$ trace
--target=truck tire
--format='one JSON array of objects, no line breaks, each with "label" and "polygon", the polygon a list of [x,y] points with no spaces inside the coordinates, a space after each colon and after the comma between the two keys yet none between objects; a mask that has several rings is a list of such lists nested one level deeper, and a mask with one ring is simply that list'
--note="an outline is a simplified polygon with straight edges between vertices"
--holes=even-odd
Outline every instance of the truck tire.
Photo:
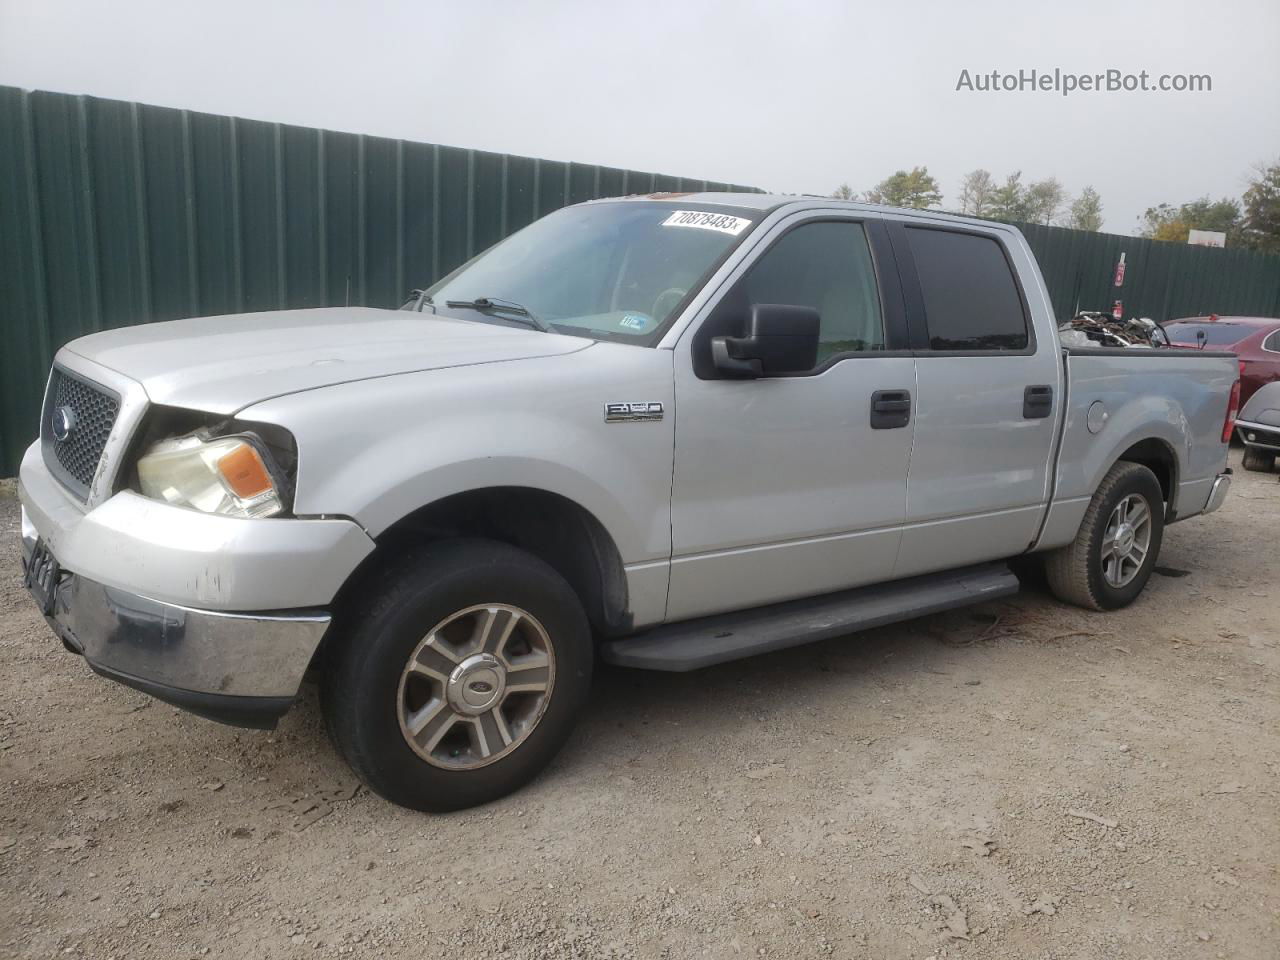
[{"label": "truck tire", "polygon": [[1132,602],[1144,588],[1157,559],[1162,540],[1164,511],[1162,490],[1154,472],[1140,464],[1120,460],[1107,473],[1093,496],[1074,541],[1067,546],[1047,554],[1045,568],[1051,592],[1061,600],[1092,610],[1118,609]]},{"label": "truck tire", "polygon": [[396,804],[422,811],[449,811],[495,800],[523,786],[548,764],[568,738],[588,694],[593,658],[590,628],[579,599],[564,578],[540,559],[501,542],[459,539],[433,543],[364,581],[375,589],[338,619],[334,647],[327,649],[321,682],[322,707],[330,736],[341,754],[368,788]]},{"label": "truck tire", "polygon": [[1245,470],[1257,472],[1269,472],[1273,469],[1277,455],[1255,447],[1246,446],[1244,451],[1242,464]]}]

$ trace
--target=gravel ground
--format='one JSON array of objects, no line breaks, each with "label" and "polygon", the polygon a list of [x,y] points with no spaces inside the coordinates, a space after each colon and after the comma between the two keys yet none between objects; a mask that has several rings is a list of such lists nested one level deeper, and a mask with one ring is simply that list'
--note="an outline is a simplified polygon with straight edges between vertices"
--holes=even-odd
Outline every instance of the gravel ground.
[{"label": "gravel ground", "polygon": [[527,790],[489,807],[438,817],[396,809],[355,786],[324,738],[313,690],[271,734],[210,724],[96,677],[58,645],[19,585],[16,502],[0,488],[0,957],[181,957],[720,958],[1272,958],[1280,957],[1280,619],[1278,607],[1280,483],[1238,471],[1234,492],[1222,512],[1169,529],[1157,575],[1137,605],[1102,616],[1062,606],[1033,588],[1012,599],[687,676],[601,670],[587,719],[553,767]]}]

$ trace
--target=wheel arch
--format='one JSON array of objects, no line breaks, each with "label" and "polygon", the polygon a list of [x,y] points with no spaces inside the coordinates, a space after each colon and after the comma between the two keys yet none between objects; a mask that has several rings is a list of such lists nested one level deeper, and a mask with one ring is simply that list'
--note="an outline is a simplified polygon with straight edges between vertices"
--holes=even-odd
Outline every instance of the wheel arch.
[{"label": "wheel arch", "polygon": [[1066,545],[1076,535],[1092,498],[1112,468],[1119,462],[1138,463],[1152,470],[1160,486],[1165,503],[1165,520],[1169,523],[1173,519],[1183,467],[1176,447],[1170,438],[1148,430],[1133,432],[1116,443],[1108,450],[1089,448],[1084,455],[1060,465],[1060,478],[1058,490],[1049,505],[1046,519],[1033,550],[1038,551],[1053,549]]},{"label": "wheel arch", "polygon": [[424,543],[459,538],[484,538],[506,543],[540,558],[559,573],[578,595],[594,632],[607,637],[627,632],[632,623],[626,574],[618,545],[603,523],[585,507],[559,493],[528,486],[504,485],[485,487],[447,495],[419,507],[388,526],[375,537],[375,548],[348,578],[333,602],[338,613],[356,596],[376,587],[376,581],[383,568]]},{"label": "wheel arch", "polygon": [[1104,472],[1103,476],[1117,463],[1123,461],[1138,463],[1150,469],[1155,475],[1160,485],[1166,506],[1166,520],[1171,520],[1176,513],[1176,503],[1180,471],[1180,467],[1177,455],[1172,445],[1162,438],[1152,436],[1133,443],[1116,457]]}]

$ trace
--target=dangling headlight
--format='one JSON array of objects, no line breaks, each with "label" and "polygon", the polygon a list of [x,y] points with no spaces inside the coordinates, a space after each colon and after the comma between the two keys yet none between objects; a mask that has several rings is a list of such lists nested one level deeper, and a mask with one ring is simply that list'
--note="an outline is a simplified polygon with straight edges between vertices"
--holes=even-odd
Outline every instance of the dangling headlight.
[{"label": "dangling headlight", "polygon": [[135,463],[142,495],[206,512],[245,518],[269,517],[285,511],[285,496],[279,477],[264,446],[247,436],[202,437],[199,432],[162,440],[149,447]]}]

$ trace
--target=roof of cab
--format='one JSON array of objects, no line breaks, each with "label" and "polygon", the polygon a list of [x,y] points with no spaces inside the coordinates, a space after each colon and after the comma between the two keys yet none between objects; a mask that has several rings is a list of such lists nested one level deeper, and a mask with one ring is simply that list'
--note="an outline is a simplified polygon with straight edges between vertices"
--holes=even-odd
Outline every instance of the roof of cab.
[{"label": "roof of cab", "polygon": [[1000,222],[956,215],[930,209],[901,208],[813,195],[782,195],[762,193],[726,192],[667,192],[598,199],[586,202],[591,203],[626,201],[686,201],[692,203],[761,210],[768,212],[791,205],[801,208],[815,206],[845,208],[858,211],[903,214],[964,224],[974,224],[986,227],[1002,227],[1013,229],[1011,225]]},{"label": "roof of cab", "polygon": [[704,192],[655,192],[655,193],[599,198],[587,201],[588,204],[595,203],[625,201],[681,201],[750,209],[771,210],[801,198],[758,193]]}]

